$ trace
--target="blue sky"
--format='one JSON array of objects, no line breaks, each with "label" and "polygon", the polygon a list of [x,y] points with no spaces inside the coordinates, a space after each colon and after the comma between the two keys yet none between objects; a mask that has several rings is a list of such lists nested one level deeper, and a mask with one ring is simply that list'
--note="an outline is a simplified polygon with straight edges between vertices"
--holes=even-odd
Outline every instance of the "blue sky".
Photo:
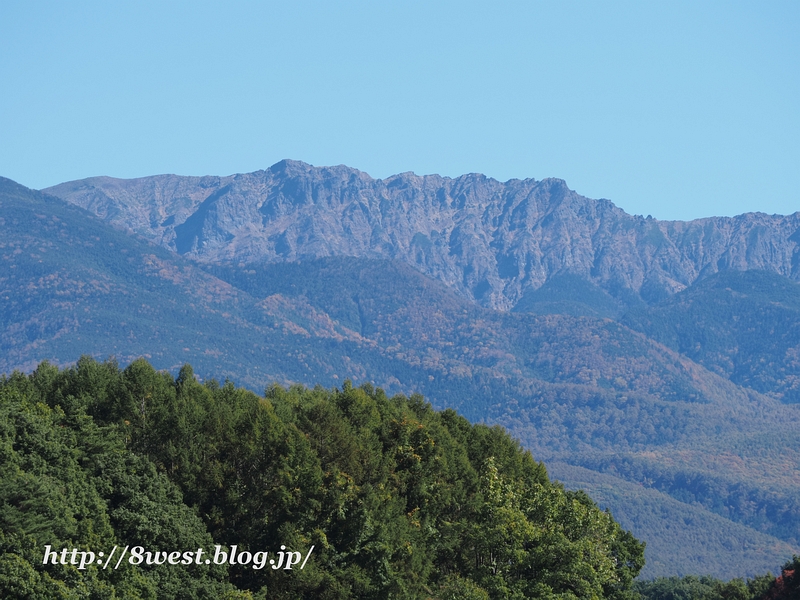
[{"label": "blue sky", "polygon": [[266,168],[285,157],[320,165],[347,164],[378,178],[405,171],[453,176],[479,171],[497,179],[559,177],[584,196],[609,199],[629,212],[670,220],[756,211],[786,214],[800,210],[800,2],[449,2],[308,1],[276,2],[54,2],[3,0],[0,11],[0,174],[35,188],[96,175],[134,177],[163,173],[224,175]]}]

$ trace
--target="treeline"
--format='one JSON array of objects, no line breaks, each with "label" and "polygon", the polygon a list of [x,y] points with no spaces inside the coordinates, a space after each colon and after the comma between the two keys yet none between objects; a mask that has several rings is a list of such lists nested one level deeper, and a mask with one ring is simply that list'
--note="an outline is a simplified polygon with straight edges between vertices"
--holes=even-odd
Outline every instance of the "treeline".
[{"label": "treeline", "polygon": [[663,577],[648,581],[637,581],[634,585],[635,590],[641,594],[642,600],[797,600],[800,596],[800,557],[796,556],[785,564],[779,577],[774,577],[770,573],[747,580],[737,578],[726,582],[708,576]]},{"label": "treeline", "polygon": [[[643,546],[581,492],[569,492],[549,481],[545,468],[499,427],[472,425],[452,410],[437,412],[419,396],[390,398],[370,385],[330,390],[270,387],[263,398],[230,383],[198,382],[187,364],[175,378],[138,359],[123,370],[114,363],[83,358],[65,371],[43,362],[29,377],[16,372],[0,381],[0,597],[27,598],[487,598],[544,597],[634,599],[633,580],[643,565]],[[236,565],[122,565],[118,570],[43,563],[44,546],[97,552],[136,545],[154,551],[212,549],[215,544],[236,545],[240,551],[314,550],[304,570],[254,569]]]}]

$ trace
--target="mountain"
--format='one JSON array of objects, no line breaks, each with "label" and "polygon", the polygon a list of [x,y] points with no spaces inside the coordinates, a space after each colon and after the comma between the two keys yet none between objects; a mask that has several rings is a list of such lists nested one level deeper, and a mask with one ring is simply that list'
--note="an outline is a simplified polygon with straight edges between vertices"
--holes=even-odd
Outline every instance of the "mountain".
[{"label": "mountain", "polygon": [[762,269],[800,280],[800,212],[787,216],[752,213],[732,218],[711,218],[685,222],[671,222],[629,215],[607,200],[592,200],[578,195],[560,179],[499,181],[477,174],[451,178],[404,173],[380,180],[346,166],[317,168],[301,162],[285,160],[264,171],[221,177],[183,177],[167,175],[128,180],[101,177],[65,183],[44,190],[177,253],[205,263],[256,263],[294,261],[331,256],[396,259],[402,261],[482,306],[506,311],[533,301],[530,296],[557,275],[577,275],[598,287],[623,307],[656,302],[682,290],[701,277],[723,270]]},{"label": "mountain", "polygon": [[[69,364],[85,353],[102,359],[112,356],[124,364],[142,355],[162,369],[176,369],[186,362],[196,364],[199,372],[220,378],[233,377],[252,388],[261,389],[270,382],[314,381],[317,376],[330,386],[332,373],[349,373],[352,360],[343,361],[345,355],[358,356],[360,346],[371,347],[356,336],[342,337],[332,328],[331,333],[347,350],[323,354],[314,345],[308,352],[309,336],[293,333],[301,328],[257,305],[260,301],[205,272],[189,261],[115,229],[81,209],[0,178],[0,299],[0,373],[18,369],[29,371],[44,359],[56,364]],[[315,357],[302,360],[296,358],[305,352]],[[317,332],[326,331],[324,319]]]},{"label": "mountain", "polygon": [[650,535],[647,541],[648,559],[644,578],[666,573],[679,576],[697,575],[699,566],[725,580],[742,577],[741,564],[748,564],[754,573],[775,572],[774,557],[777,553],[790,557],[797,547],[716,514],[701,505],[681,501],[652,489],[616,476],[556,461],[548,463],[548,472],[555,478],[569,482],[569,488],[585,490],[595,501],[618,517],[622,526],[634,532],[647,531]]},{"label": "mountain", "polygon": [[740,385],[768,394],[787,402],[800,402],[800,285],[776,274],[763,271],[734,272],[724,271],[710,277],[655,306],[631,311],[621,319],[622,323],[647,335]]},{"label": "mountain", "polygon": [[[391,393],[421,391],[437,408],[454,407],[474,422],[501,423],[540,459],[559,466],[556,475],[572,488],[588,483],[587,472],[625,482],[625,493],[605,499],[614,512],[634,515],[627,521],[641,540],[659,540],[648,547],[644,577],[687,572],[687,562],[670,555],[676,543],[684,547],[700,573],[754,575],[784,563],[788,552],[799,552],[800,440],[795,432],[799,406],[782,404],[774,391],[745,388],[650,335],[632,316],[667,306],[672,296],[646,307],[640,290],[612,287],[600,276],[556,272],[540,287],[529,286],[511,312],[476,303],[465,286],[451,286],[425,272],[425,263],[411,263],[398,257],[354,255],[358,239],[332,237],[325,254],[308,250],[325,246],[313,232],[343,227],[321,208],[331,200],[309,182],[296,181],[296,189],[312,190],[292,204],[285,194],[285,231],[307,232],[307,243],[291,247],[310,254],[247,260],[236,252],[261,240],[258,228],[270,219],[242,225],[235,236],[169,250],[152,244],[152,232],[133,216],[127,228],[107,203],[110,223],[60,199],[2,180],[0,184],[0,297],[4,298],[0,338],[0,372],[31,368],[44,359],[64,365],[86,352],[101,359],[114,354],[123,364],[143,354],[158,368],[172,370],[189,361],[201,377],[229,378],[259,392],[272,383],[340,386],[346,378],[379,386]],[[117,210],[143,216],[153,205],[179,206],[175,194],[190,194],[179,186],[198,181],[164,175],[159,185],[130,196]],[[225,216],[235,181],[207,205],[207,215]],[[150,219],[167,235],[189,220]],[[570,193],[572,199],[632,219],[608,203],[591,201]],[[386,205],[385,215],[402,222],[402,207]],[[464,212],[452,212],[463,226],[474,212],[466,202]],[[667,539],[659,514],[669,515],[672,538]],[[300,163],[283,163],[270,171],[308,168]],[[763,292],[778,301],[784,287],[775,286]],[[683,293],[689,293],[713,277],[703,275]],[[124,189],[132,183],[103,179],[105,185]],[[424,204],[407,203],[407,213],[424,212]],[[436,251],[442,260],[460,260],[457,255]],[[617,270],[636,270],[619,258]],[[236,237],[251,226],[250,241]],[[219,178],[203,178],[209,190]],[[174,186],[172,197],[164,190],[167,180]],[[484,186],[505,186],[484,178]],[[779,234],[764,230],[763,240]],[[307,222],[292,221],[301,212]],[[728,273],[747,278],[751,272]]]}]

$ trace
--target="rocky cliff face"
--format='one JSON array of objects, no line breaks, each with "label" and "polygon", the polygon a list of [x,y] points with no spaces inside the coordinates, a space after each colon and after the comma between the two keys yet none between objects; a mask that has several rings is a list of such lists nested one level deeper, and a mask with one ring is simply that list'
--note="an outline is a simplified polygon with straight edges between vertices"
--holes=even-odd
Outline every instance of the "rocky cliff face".
[{"label": "rocky cliff face", "polygon": [[149,240],[198,261],[246,263],[292,261],[329,256],[350,256],[399,259],[448,285],[464,296],[492,309],[509,310],[555,275],[572,274],[588,279],[625,303],[654,302],[684,288],[702,276],[726,269],[762,269],[800,280],[800,212],[787,216],[750,213],[732,218],[712,218],[686,222],[661,221],[627,214],[607,200],[590,200],[570,190],[562,179],[512,180],[502,183],[475,173],[453,179],[404,173],[380,181],[347,166],[317,168],[301,162],[285,160],[265,171],[222,177],[184,177],[166,175],[127,180],[100,177],[61,184],[44,191],[85,208],[116,225],[134,231]]}]

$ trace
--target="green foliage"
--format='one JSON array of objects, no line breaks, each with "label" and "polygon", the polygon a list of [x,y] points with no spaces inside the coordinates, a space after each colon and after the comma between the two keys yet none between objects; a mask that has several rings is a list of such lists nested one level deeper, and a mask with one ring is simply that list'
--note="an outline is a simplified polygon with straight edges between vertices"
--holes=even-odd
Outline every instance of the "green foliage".
[{"label": "green foliage", "polygon": [[41,564],[45,546],[109,553],[114,546],[141,545],[153,548],[198,548],[213,544],[202,522],[183,502],[179,490],[146,458],[127,451],[119,428],[99,425],[87,412],[90,397],[103,397],[103,388],[120,382],[122,375],[111,362],[101,366],[85,358],[72,370],[61,372],[44,363],[28,378],[17,373],[0,381],[0,517],[2,524],[0,571],[0,597],[40,597],[213,598],[230,588],[225,570],[221,567],[160,565],[138,569],[125,565],[119,570],[102,570],[93,565],[80,572],[74,565]]},{"label": "green foliage", "polygon": [[[72,368],[60,371],[44,362],[30,377],[16,373],[0,382],[1,487],[0,592],[17,597],[233,598],[238,593],[273,598],[503,598],[548,597],[629,599],[632,580],[643,565],[643,546],[582,493],[567,492],[549,481],[546,470],[500,428],[470,424],[452,410],[437,412],[420,396],[390,398],[369,384],[356,388],[347,380],[340,389],[271,386],[263,398],[229,383],[197,383],[188,364],[175,379],[139,359],[121,371],[114,362],[99,363],[84,357]],[[292,571],[204,565],[127,566],[119,571],[40,564],[44,544],[93,550],[132,543],[156,550],[210,548],[216,543],[239,546],[240,551],[275,551],[280,544],[305,552],[314,544],[314,554],[305,569]]]},{"label": "green foliage", "polygon": [[437,598],[440,600],[489,600],[490,597],[487,591],[481,588],[471,580],[462,578],[455,574],[449,574],[440,585],[437,591]]},{"label": "green foliage", "polygon": [[758,600],[764,597],[765,593],[773,586],[775,579],[770,573],[746,581],[740,578],[733,579],[729,581],[723,581],[707,576],[664,577],[648,581],[637,582],[634,587],[641,596],[642,600]]}]

